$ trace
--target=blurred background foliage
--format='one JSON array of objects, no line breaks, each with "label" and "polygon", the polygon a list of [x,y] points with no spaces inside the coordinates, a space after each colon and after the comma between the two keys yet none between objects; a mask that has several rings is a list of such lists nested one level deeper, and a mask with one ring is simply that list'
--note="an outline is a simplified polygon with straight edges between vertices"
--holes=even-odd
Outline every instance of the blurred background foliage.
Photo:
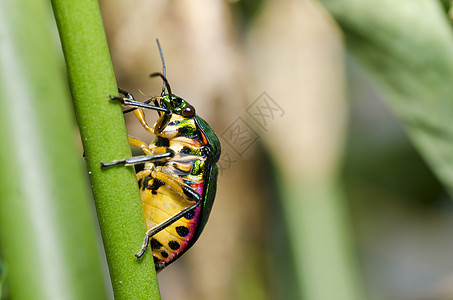
[{"label": "blurred background foliage", "polygon": [[[368,299],[452,299],[452,203],[447,190],[452,190],[450,127],[452,89],[449,83],[451,72],[451,28],[448,17],[451,1],[290,1],[140,1],[102,0],[101,5],[119,86],[134,93],[139,98],[158,93],[161,82],[148,79],[147,74],[162,69],[154,38],[159,38],[163,46],[169,81],[175,93],[190,101],[221,137],[223,152],[217,199],[206,231],[195,247],[177,263],[158,275],[164,299]],[[130,134],[148,141],[149,137],[131,117],[127,124]],[[233,138],[243,138],[241,144]]]},{"label": "blurred background foliage", "polygon": [[[196,245],[179,260],[158,275],[162,299],[352,299],[439,300],[453,299],[453,239],[453,207],[450,194],[453,189],[453,113],[453,88],[449,81],[453,76],[453,42],[450,17],[451,1],[421,0],[390,1],[336,0],[254,0],[224,1],[100,0],[101,8],[118,84],[141,100],[160,93],[161,81],[149,79],[148,74],[162,69],[155,39],[159,38],[165,55],[168,79],[174,93],[188,100],[219,135],[223,146],[217,197],[206,229]],[[126,116],[129,134],[148,142],[153,139],[132,116]],[[152,124],[156,114],[150,111],[146,116]]]}]

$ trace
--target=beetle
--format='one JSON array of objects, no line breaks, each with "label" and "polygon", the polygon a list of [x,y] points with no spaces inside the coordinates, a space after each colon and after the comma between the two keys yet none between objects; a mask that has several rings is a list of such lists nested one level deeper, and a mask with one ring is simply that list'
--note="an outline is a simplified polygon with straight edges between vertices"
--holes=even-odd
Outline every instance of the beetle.
[{"label": "beetle", "polygon": [[[160,271],[178,258],[194,244],[199,237],[207,222],[215,198],[218,172],[217,163],[221,153],[221,146],[219,140],[209,124],[196,114],[195,108],[187,101],[173,94],[165,74],[165,65],[160,45],[158,44],[162,60],[164,73],[153,73],[149,77],[161,77],[163,84],[161,96],[154,97],[144,102],[136,101],[133,95],[121,89],[117,89],[123,97],[111,97],[111,99],[131,108],[123,112],[133,111],[137,119],[146,131],[155,135],[155,139],[149,145],[138,139],[128,136],[130,145],[139,147],[145,154],[121,160],[117,160],[107,163],[100,162],[102,167],[117,165],[129,165],[144,164],[144,169],[136,174],[139,185],[147,229],[141,249],[135,256],[139,258],[143,256],[148,246],[152,249],[156,270]],[[154,126],[148,126],[143,109],[149,109],[158,111],[158,119]]]}]

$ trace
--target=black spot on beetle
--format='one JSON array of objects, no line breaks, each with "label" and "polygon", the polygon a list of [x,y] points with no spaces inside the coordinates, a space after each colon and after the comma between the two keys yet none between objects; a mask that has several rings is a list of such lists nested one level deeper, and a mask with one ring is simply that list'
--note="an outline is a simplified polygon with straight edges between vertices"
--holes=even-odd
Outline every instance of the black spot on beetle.
[{"label": "black spot on beetle", "polygon": [[151,248],[154,249],[159,249],[163,246],[159,241],[154,238],[151,238],[150,245],[151,243]]},{"label": "black spot on beetle", "polygon": [[203,146],[201,149],[202,156],[205,157],[210,157],[212,152],[211,148],[207,146]]},{"label": "black spot on beetle", "polygon": [[170,241],[168,244],[168,245],[172,250],[176,250],[180,248],[180,244],[178,242],[174,241]]},{"label": "black spot on beetle", "polygon": [[186,237],[189,233],[189,229],[187,227],[183,226],[177,226],[176,229],[177,234],[182,237]]},{"label": "black spot on beetle", "polygon": [[166,184],[162,181],[158,179],[152,179],[148,181],[147,181],[145,185],[145,188],[149,190],[155,191],[160,187]]},{"label": "black spot on beetle", "polygon": [[161,137],[157,137],[156,143],[155,143],[157,147],[169,147],[170,143],[169,144],[169,139]]},{"label": "black spot on beetle", "polygon": [[166,251],[162,250],[161,249],[160,253],[163,258],[168,258],[169,255]]},{"label": "black spot on beetle", "polygon": [[195,214],[194,211],[191,211],[187,212],[184,216],[185,219],[190,220],[194,217]]},{"label": "black spot on beetle", "polygon": [[185,146],[181,149],[180,153],[186,154],[190,154],[191,153],[191,149],[189,147]]},{"label": "black spot on beetle", "polygon": [[187,135],[189,132],[188,128],[184,127],[180,127],[179,129],[178,127],[178,134],[181,135]]}]

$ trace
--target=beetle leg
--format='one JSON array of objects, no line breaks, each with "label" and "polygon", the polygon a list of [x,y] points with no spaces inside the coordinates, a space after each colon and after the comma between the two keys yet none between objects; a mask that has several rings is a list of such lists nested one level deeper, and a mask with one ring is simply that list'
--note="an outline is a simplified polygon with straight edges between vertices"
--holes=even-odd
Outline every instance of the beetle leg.
[{"label": "beetle leg", "polygon": [[[137,104],[137,102],[131,93],[128,92],[119,88],[118,89],[119,93],[125,96],[128,99],[124,99],[120,97],[110,97],[112,101],[113,100],[118,100],[124,104],[123,101],[126,101],[130,103],[129,105],[134,106],[133,102],[134,103]],[[144,108],[159,107],[157,100],[158,99],[162,97],[153,97],[143,102],[138,102],[139,106]],[[123,111],[123,114],[125,114],[135,110],[139,108],[136,107],[132,107],[134,108],[127,109]],[[154,106],[147,105],[153,101],[154,105]],[[133,100],[134,101],[129,101],[129,100]],[[157,111],[161,113],[159,110]]]},{"label": "beetle leg", "polygon": [[106,167],[116,165],[122,165],[129,166],[138,164],[147,163],[145,162],[159,161],[163,159],[170,158],[174,156],[174,152],[173,151],[169,149],[169,151],[164,153],[152,155],[148,155],[136,156],[129,158],[121,160],[115,160],[111,162],[107,163],[100,162],[101,166],[102,167]]},{"label": "beetle leg", "polygon": [[119,88],[118,90],[124,97],[111,96],[109,100],[117,100],[124,105],[132,106],[134,108],[123,111],[123,113],[127,113],[133,111],[136,117],[145,130],[151,133],[155,133],[155,129],[149,126],[145,118],[144,112],[141,108],[151,109],[164,112],[167,116],[170,112],[168,109],[157,106],[151,105],[148,103],[158,98],[159,97],[152,98],[143,103],[143,102],[136,101],[132,94],[123,90]]},{"label": "beetle leg", "polygon": [[144,178],[145,178],[151,174],[152,170],[150,169],[145,169],[141,171],[136,174],[136,178],[138,182],[139,181]]},{"label": "beetle leg", "polygon": [[167,227],[177,221],[181,218],[187,213],[193,210],[202,204],[202,197],[190,187],[186,184],[177,180],[173,177],[160,171],[155,171],[153,170],[147,174],[155,179],[159,179],[178,192],[188,197],[189,200],[196,202],[190,206],[185,208],[176,214],[172,216],[163,222],[147,230],[144,241],[140,250],[135,256],[139,258],[143,256],[149,244],[150,238],[154,235]]},{"label": "beetle leg", "polygon": [[144,129],[149,132],[154,134],[155,132],[154,128],[150,127],[147,122],[145,118],[145,115],[142,109],[137,109],[133,111],[134,113],[134,114]]},{"label": "beetle leg", "polygon": [[135,146],[141,148],[143,152],[147,155],[151,155],[160,154],[172,151],[169,147],[162,146],[158,147],[153,147],[152,151],[147,144],[140,140],[129,136],[128,138],[129,140],[129,144],[133,146]]},{"label": "beetle leg", "polygon": [[128,140],[130,145],[135,146],[141,148],[144,153],[148,155],[152,155],[153,153],[152,151],[146,143],[138,139],[128,136]]},{"label": "beetle leg", "polygon": [[[136,100],[135,99],[132,94],[120,88],[118,88],[118,92],[123,95],[127,98],[132,100]],[[113,98],[115,97],[110,97]]]},{"label": "beetle leg", "polygon": [[160,97],[153,97],[144,102],[140,102],[136,100],[132,94],[119,88],[118,87],[118,92],[124,96],[125,97],[110,96],[110,100],[116,100],[125,105],[132,106],[132,108],[127,110],[123,111],[123,113],[127,113],[141,108],[145,108],[160,111],[167,113],[171,113],[168,109],[154,105],[150,105],[149,103],[153,101],[155,104],[157,99],[162,98]]},{"label": "beetle leg", "polygon": [[[117,97],[116,99],[120,100],[121,103],[126,105],[135,106],[137,109],[133,110],[134,114],[140,123],[144,128],[147,131],[154,134],[160,133],[170,120],[171,114],[170,110],[157,106],[151,105],[144,103],[130,100],[123,98]],[[147,124],[143,110],[140,108],[144,108],[156,110],[159,112],[159,118],[154,127],[153,128]],[[156,98],[151,98],[150,100],[158,99]]]},{"label": "beetle leg", "polygon": [[198,202],[184,209],[178,213],[171,217],[165,221],[151,228],[146,232],[144,241],[142,245],[141,250],[137,253],[134,255],[138,258],[141,258],[144,254],[149,244],[150,238],[154,235],[167,227],[177,221],[187,213],[201,205],[201,201]]}]

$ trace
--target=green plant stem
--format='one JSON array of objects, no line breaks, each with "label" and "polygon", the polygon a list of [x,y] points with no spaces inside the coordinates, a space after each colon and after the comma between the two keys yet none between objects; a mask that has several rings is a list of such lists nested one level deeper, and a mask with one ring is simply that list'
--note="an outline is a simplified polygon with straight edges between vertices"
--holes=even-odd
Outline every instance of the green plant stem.
[{"label": "green plant stem", "polygon": [[75,123],[66,81],[61,72],[63,61],[57,50],[57,45],[51,35],[51,8],[48,2],[43,0],[5,0],[0,2],[0,118],[0,241],[2,259],[6,266],[6,277],[10,299],[56,299],[107,299],[109,295],[107,285],[106,266],[102,257],[101,245],[86,182],[86,176],[74,136]]},{"label": "green plant stem", "polygon": [[318,182],[302,183],[288,176],[278,176],[278,185],[283,197],[289,235],[291,236],[291,245],[295,255],[294,259],[297,275],[304,280],[300,281],[302,293],[306,299],[342,299],[346,300],[363,299],[359,278],[355,268],[354,253],[350,241],[349,225],[346,210],[344,206],[344,197],[341,184],[334,181],[330,182],[327,180]]},{"label": "green plant stem", "polygon": [[109,101],[109,95],[117,94],[117,88],[98,4],[96,0],[83,0],[75,1],[53,0],[53,6],[59,30],[67,66],[76,114],[82,138],[87,164],[112,282],[115,299],[160,299],[152,255],[148,254],[138,260],[133,255],[140,249],[146,229],[140,197],[133,167],[118,166],[101,169],[100,161],[106,162],[131,156],[124,121],[119,103]]}]

